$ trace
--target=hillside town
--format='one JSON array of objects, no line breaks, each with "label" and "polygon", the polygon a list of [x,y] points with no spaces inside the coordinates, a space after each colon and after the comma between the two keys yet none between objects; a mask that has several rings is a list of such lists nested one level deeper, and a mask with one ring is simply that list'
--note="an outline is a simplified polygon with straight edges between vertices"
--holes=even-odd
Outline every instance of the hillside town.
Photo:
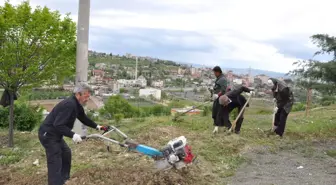
[{"label": "hillside town", "polygon": [[[140,89],[138,96],[146,97],[151,96],[157,100],[161,100],[161,90],[172,91],[183,96],[187,93],[180,93],[182,92],[192,91],[196,92],[205,89],[212,88],[216,77],[213,76],[212,67],[195,67],[191,65],[178,64],[174,62],[150,57],[145,57],[137,56],[127,53],[123,56],[96,52],[94,51],[89,51],[90,64],[89,73],[89,82],[95,91],[95,96],[103,98],[104,97],[112,96],[114,94],[119,94],[121,89],[135,88]],[[263,74],[253,76],[247,69],[246,74],[240,75],[236,74],[232,71],[223,69],[229,84],[232,88],[242,85],[255,89],[258,97],[263,97],[270,93],[266,86],[267,80],[271,77]],[[201,95],[190,96],[202,101],[206,95]],[[119,63],[115,61],[120,61]]]}]

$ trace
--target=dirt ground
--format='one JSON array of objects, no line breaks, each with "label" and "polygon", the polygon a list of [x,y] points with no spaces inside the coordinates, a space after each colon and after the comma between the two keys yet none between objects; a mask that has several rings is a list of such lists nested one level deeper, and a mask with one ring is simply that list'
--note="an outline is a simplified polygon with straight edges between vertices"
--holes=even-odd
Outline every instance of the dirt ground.
[{"label": "dirt ground", "polygon": [[274,152],[270,151],[266,148],[256,148],[250,150],[244,154],[250,161],[241,166],[236,173],[230,180],[229,185],[296,185],[300,184],[315,185],[336,185],[336,159],[326,155],[325,151],[327,150],[336,149],[336,141],[324,143],[318,142],[311,147],[307,148],[298,146],[290,150],[285,149]]}]

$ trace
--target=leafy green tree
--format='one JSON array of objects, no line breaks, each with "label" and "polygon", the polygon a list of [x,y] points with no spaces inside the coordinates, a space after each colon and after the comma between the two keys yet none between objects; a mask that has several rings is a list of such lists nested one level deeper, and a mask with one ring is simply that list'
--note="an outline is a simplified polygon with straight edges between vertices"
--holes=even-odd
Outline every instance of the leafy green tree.
[{"label": "leafy green tree", "polygon": [[0,7],[0,86],[9,92],[10,96],[10,108],[9,141],[8,146],[14,147],[13,138],[14,100],[13,95],[22,87],[30,87],[39,86],[47,84],[57,84],[62,83],[65,77],[72,75],[75,71],[76,35],[76,24],[70,19],[68,15],[61,19],[61,14],[57,11],[52,11],[46,7],[37,7],[34,11],[27,0],[16,6],[11,5],[7,0],[4,5]]},{"label": "leafy green tree", "polygon": [[325,62],[321,62],[317,60],[306,60],[295,62],[294,65],[298,65],[296,69],[289,73],[298,77],[297,84],[309,89],[309,88],[317,90],[325,94],[331,95],[335,93],[336,89],[336,37],[330,36],[326,34],[317,34],[312,36],[311,35],[312,42],[317,45],[320,50],[315,53],[314,56],[322,54],[328,54],[333,56],[332,60]]},{"label": "leafy green tree", "polygon": [[109,97],[107,101],[102,109],[100,109],[100,113],[110,115],[110,117],[114,118],[116,114],[123,114],[125,118],[129,118],[133,116],[135,113],[135,108],[130,104],[129,104],[127,100],[122,97],[118,95],[117,96],[113,96]]}]

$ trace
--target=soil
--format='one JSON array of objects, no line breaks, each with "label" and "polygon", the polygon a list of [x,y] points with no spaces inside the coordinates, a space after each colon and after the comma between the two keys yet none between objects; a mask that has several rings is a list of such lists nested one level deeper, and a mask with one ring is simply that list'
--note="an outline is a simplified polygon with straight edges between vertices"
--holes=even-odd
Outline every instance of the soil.
[{"label": "soil", "polygon": [[300,147],[293,150],[283,150],[275,153],[270,151],[266,148],[259,148],[248,151],[244,154],[250,161],[241,166],[236,173],[230,180],[229,185],[283,185],[283,184],[290,185],[306,184],[309,185],[336,185],[336,159],[328,156],[325,152],[327,150],[336,149],[336,141],[324,143],[318,142],[314,143],[312,152],[308,154],[302,151]]}]

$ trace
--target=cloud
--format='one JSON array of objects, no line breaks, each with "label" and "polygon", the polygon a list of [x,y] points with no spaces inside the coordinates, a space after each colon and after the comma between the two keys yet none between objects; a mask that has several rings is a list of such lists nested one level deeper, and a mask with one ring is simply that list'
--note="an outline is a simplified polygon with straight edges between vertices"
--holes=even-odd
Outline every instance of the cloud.
[{"label": "cloud", "polygon": [[[151,56],[185,62],[200,64],[204,62],[208,65],[216,65],[245,68],[249,67],[282,72],[287,72],[292,69],[292,63],[299,59],[306,59],[311,57],[317,48],[310,43],[309,36],[318,33],[328,33],[336,36],[336,30],[333,24],[333,10],[336,2],[329,0],[313,0],[309,1],[299,0],[294,1],[284,0],[253,0],[228,0],[224,1],[214,0],[162,0],[158,1],[152,0],[125,0],[121,1],[91,0],[90,37],[90,49],[123,54],[127,52],[133,53],[138,55]],[[30,0],[33,5],[45,5],[62,13],[71,12],[73,19],[77,22],[77,15],[78,1],[58,0]]]}]

